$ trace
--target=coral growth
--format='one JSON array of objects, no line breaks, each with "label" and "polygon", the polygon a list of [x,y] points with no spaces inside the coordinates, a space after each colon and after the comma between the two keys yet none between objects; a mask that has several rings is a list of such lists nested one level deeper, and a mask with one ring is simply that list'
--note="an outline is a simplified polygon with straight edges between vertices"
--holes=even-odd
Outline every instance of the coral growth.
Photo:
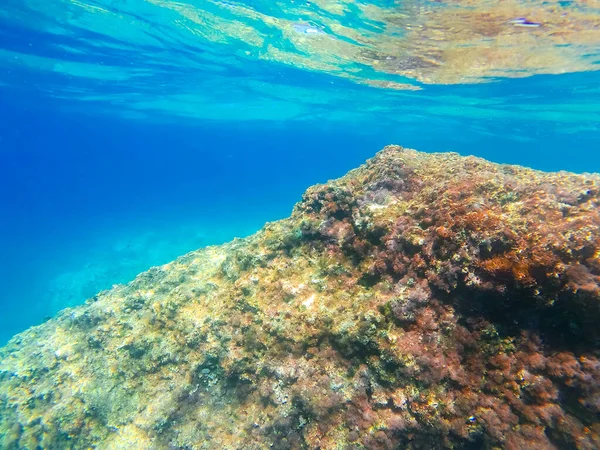
[{"label": "coral growth", "polygon": [[344,178],[308,189],[289,219],[269,224],[252,237],[193,252],[167,265],[143,273],[126,286],[115,287],[41,325],[17,336],[0,353],[0,448],[170,448],[389,449],[482,448],[591,449],[600,447],[600,331],[600,177],[593,175],[551,174],[450,154],[425,154],[392,145]]}]

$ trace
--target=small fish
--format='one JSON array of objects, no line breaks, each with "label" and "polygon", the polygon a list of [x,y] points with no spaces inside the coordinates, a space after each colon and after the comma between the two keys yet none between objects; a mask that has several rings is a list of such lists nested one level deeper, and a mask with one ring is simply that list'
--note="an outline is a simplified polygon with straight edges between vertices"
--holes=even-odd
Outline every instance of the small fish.
[{"label": "small fish", "polygon": [[297,33],[304,34],[310,34],[308,35],[317,34],[324,34],[324,32],[320,29],[311,25],[303,23],[295,23],[291,26]]},{"label": "small fish", "polygon": [[519,27],[523,27],[536,28],[541,26],[541,23],[533,22],[530,21],[523,17],[519,17],[521,18],[516,18],[509,21],[508,23],[512,24],[514,26]]},{"label": "small fish", "polygon": [[238,5],[232,2],[225,0],[223,1],[217,1],[216,4],[229,9],[237,9],[238,7]]}]

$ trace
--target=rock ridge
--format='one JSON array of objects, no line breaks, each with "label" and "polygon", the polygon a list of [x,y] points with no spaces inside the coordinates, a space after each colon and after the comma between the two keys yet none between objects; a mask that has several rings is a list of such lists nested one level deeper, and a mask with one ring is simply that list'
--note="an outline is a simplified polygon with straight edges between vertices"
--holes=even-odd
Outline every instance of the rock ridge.
[{"label": "rock ridge", "polygon": [[166,265],[150,269],[126,285],[117,286],[13,338],[0,352],[0,448],[195,449],[499,449],[592,449],[600,447],[600,180],[599,174],[548,173],[447,153],[429,154],[391,145],[342,178],[309,188],[287,219],[270,223],[251,237],[192,252]]}]

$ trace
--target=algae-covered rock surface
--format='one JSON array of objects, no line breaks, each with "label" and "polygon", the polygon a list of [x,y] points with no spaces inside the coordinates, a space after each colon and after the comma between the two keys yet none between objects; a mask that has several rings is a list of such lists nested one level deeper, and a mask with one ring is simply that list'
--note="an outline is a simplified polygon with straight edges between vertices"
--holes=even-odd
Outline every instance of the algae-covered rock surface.
[{"label": "algae-covered rock surface", "polygon": [[149,270],[125,286],[117,286],[15,337],[0,352],[0,447],[4,449],[409,449],[591,449],[600,447],[600,176],[541,172],[448,153],[431,155],[392,145],[343,178],[309,188],[288,219],[269,224],[249,238],[192,252],[169,264]]}]

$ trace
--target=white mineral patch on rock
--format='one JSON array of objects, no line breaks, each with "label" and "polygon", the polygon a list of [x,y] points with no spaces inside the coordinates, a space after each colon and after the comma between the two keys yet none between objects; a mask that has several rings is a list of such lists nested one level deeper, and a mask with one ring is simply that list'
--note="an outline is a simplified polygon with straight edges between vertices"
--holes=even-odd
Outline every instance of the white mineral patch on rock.
[{"label": "white mineral patch on rock", "polygon": [[302,304],[307,308],[308,308],[313,304],[316,297],[315,293],[314,295],[313,293],[310,297],[305,300]]}]

